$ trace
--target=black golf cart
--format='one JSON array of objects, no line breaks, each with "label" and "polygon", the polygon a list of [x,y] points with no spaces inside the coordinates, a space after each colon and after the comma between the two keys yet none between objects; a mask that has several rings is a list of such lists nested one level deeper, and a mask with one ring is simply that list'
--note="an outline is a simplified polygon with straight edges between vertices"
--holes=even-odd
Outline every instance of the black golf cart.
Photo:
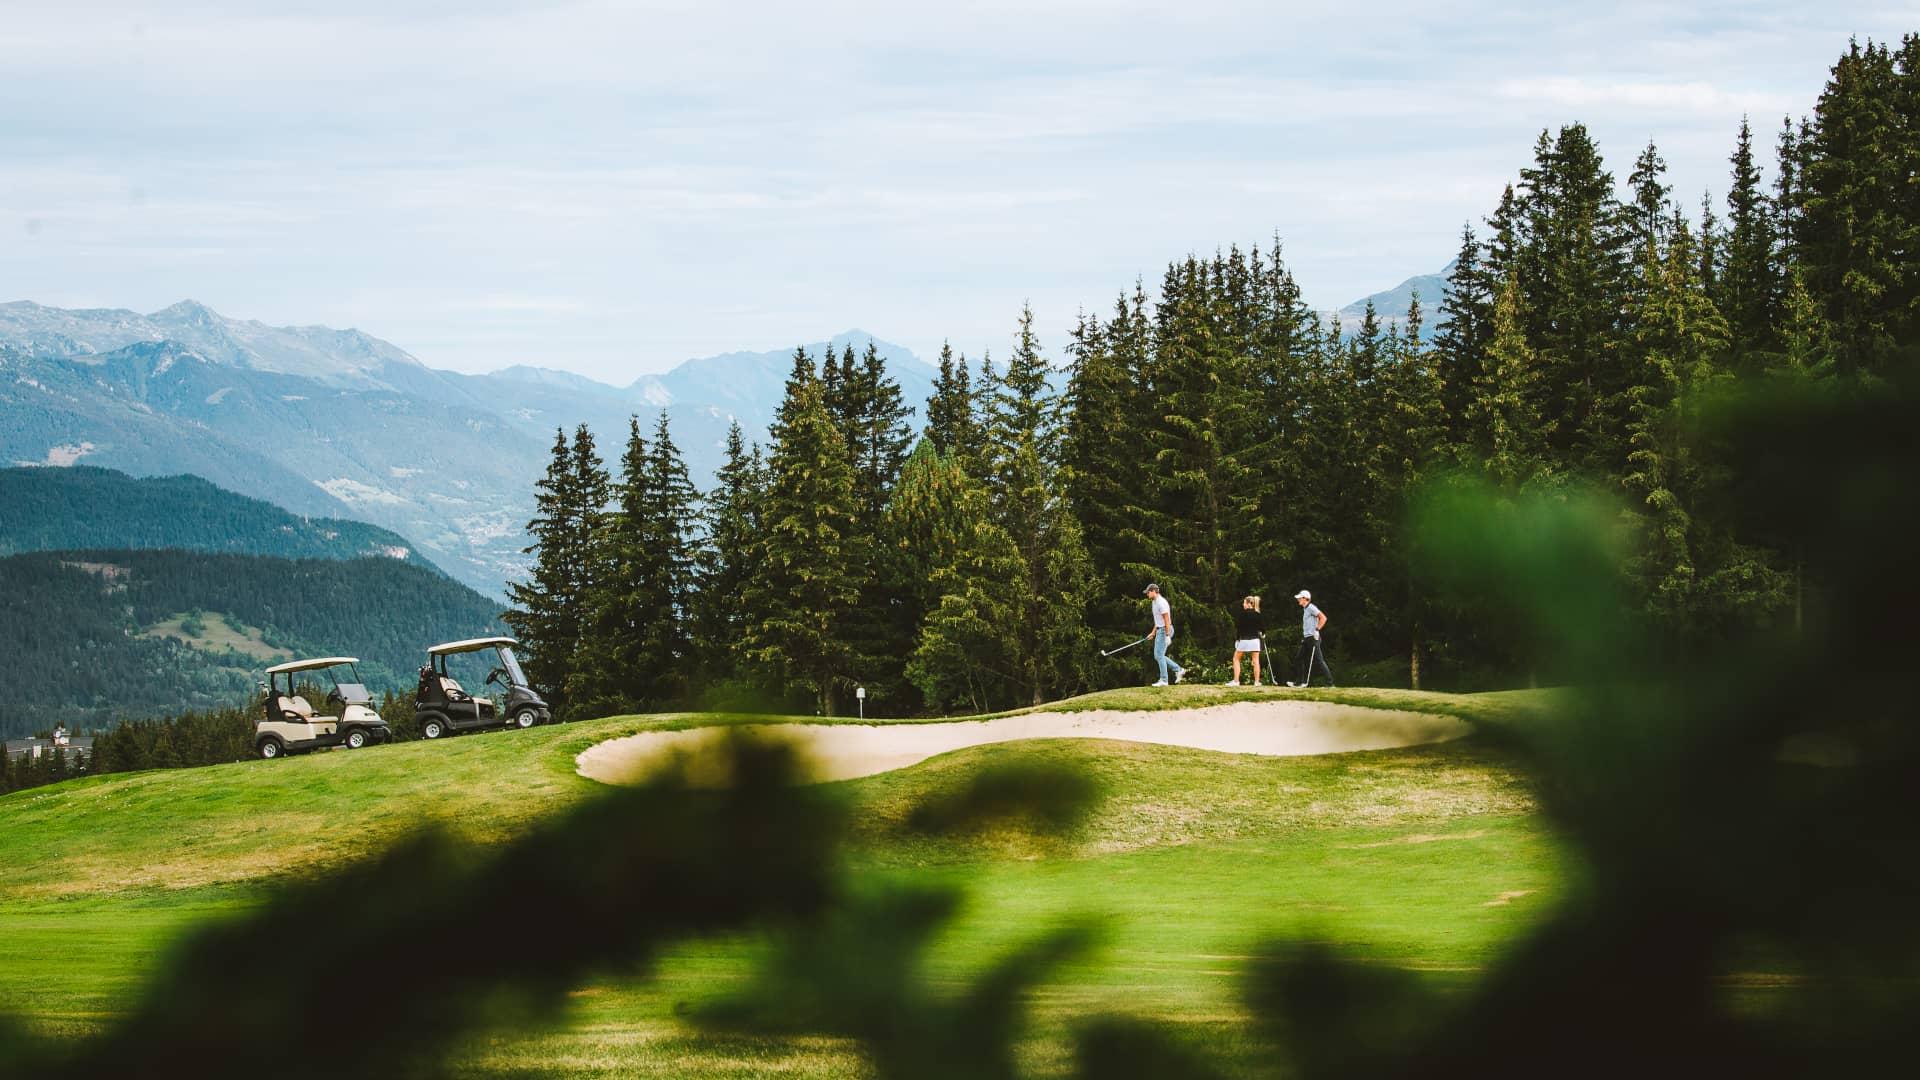
[{"label": "black golf cart", "polygon": [[[421,668],[415,703],[419,731],[425,739],[436,739],[453,732],[500,727],[528,728],[551,720],[551,711],[545,701],[529,685],[513,651],[515,639],[496,637],[449,642],[428,648],[429,664]],[[492,668],[485,678],[485,685],[498,685],[503,693],[503,700],[468,692],[448,671],[448,658],[469,653],[484,653]]]}]

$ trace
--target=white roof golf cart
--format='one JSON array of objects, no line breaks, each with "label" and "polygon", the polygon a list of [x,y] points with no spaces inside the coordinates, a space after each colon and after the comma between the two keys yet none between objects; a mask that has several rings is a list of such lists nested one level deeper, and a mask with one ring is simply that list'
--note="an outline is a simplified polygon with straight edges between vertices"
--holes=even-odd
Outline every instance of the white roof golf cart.
[{"label": "white roof golf cart", "polygon": [[[392,731],[373,708],[371,696],[357,673],[357,658],[335,656],[292,661],[265,669],[269,680],[261,686],[264,692],[261,716],[256,721],[255,749],[260,758],[271,759],[292,753],[336,746],[358,749],[370,743],[390,741]],[[329,714],[320,714],[298,690],[299,682],[330,686],[323,703]]]},{"label": "white roof golf cart", "polygon": [[[487,637],[443,643],[428,648],[428,664],[421,668],[415,703],[417,720],[422,737],[433,740],[453,732],[507,726],[525,729],[551,720],[551,711],[544,700],[529,684],[512,649],[519,643],[507,637]],[[448,672],[449,657],[471,653],[479,653],[492,666],[483,683],[500,686],[504,699],[500,701],[469,692]]]}]

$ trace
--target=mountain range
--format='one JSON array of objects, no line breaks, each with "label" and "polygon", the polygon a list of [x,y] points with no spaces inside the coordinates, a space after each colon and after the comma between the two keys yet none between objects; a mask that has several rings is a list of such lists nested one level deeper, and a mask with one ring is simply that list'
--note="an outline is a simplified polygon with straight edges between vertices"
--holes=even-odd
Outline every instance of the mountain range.
[{"label": "mountain range", "polygon": [[[354,519],[390,530],[451,576],[495,598],[523,571],[524,525],[532,513],[533,484],[544,470],[556,429],[589,424],[604,460],[617,461],[629,416],[638,416],[649,436],[656,416],[666,410],[695,483],[704,486],[721,462],[727,426],[737,419],[751,440],[763,440],[782,396],[793,350],[736,352],[686,361],[671,370],[618,387],[567,372],[520,364],[480,376],[430,368],[405,350],[355,329],[280,327],[226,317],[190,299],[148,314],[118,309],[64,309],[20,301],[0,304],[0,467],[93,465],[141,476],[189,474],[309,518]],[[907,401],[923,414],[936,371],[908,350],[856,329],[804,346],[814,355],[875,345]],[[1384,318],[1398,318],[1416,287],[1434,320],[1445,279],[1429,274],[1372,297]],[[1351,324],[1365,299],[1340,312]]]},{"label": "mountain range", "polygon": [[[146,476],[188,473],[305,516],[362,520],[392,530],[457,579],[496,597],[523,566],[524,524],[531,515],[534,482],[544,469],[555,429],[589,423],[606,460],[616,460],[630,414],[650,432],[655,415],[666,409],[696,482],[704,484],[721,461],[726,429],[737,418],[751,438],[764,439],[791,367],[791,350],[733,353],[690,361],[619,388],[567,373],[520,365],[481,376],[431,369],[403,350],[356,330],[271,326],[227,318],[190,300],[146,315],[117,309],[68,310],[24,302],[0,304],[0,466],[89,464]],[[920,404],[931,391],[934,371],[903,348],[854,330],[806,346],[811,354],[875,344],[910,403]]]}]

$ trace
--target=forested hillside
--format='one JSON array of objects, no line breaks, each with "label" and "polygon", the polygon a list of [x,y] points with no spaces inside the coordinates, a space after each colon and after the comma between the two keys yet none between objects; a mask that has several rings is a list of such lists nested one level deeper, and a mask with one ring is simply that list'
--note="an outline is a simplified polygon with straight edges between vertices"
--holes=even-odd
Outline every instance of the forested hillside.
[{"label": "forested hillside", "polygon": [[101,727],[120,720],[243,703],[253,692],[263,667],[293,654],[361,656],[361,674],[375,690],[411,688],[427,644],[499,631],[496,603],[426,567],[383,557],[346,560],[290,559],[177,551],[93,550],[29,553],[0,559],[0,639],[7,647],[7,692],[0,696],[0,735],[13,737],[61,723],[81,728]]},{"label": "forested hillside", "polygon": [[349,558],[381,556],[432,566],[407,540],[388,530],[351,520],[301,517],[265,501],[232,493],[194,475],[136,478],[114,470],[78,465],[66,468],[0,468],[0,556],[36,551],[100,548],[153,549],[167,548],[298,558]]},{"label": "forested hillside", "polygon": [[1167,267],[1156,292],[1124,288],[1104,316],[1084,316],[1065,348],[1071,382],[1059,395],[1029,311],[999,367],[944,354],[920,441],[882,357],[797,351],[767,447],[749,447],[737,427],[715,490],[696,498],[664,417],[648,438],[637,423],[611,473],[586,427],[557,437],[531,526],[539,556],[506,618],[532,646],[532,671],[576,715],[720,692],[784,695],[832,714],[867,687],[870,713],[998,708],[1146,678],[1139,651],[1103,661],[1096,647],[1137,638],[1147,624],[1141,586],[1157,580],[1173,602],[1183,662],[1218,661],[1230,650],[1230,612],[1245,593],[1263,594],[1282,656],[1299,640],[1292,592],[1309,587],[1327,613],[1335,670],[1377,681],[1464,689],[1554,677],[1510,612],[1435,591],[1412,535],[1417,508],[1463,488],[1492,493],[1494,508],[1537,495],[1607,506],[1627,560],[1620,591],[1649,640],[1682,651],[1738,630],[1798,626],[1822,591],[1771,533],[1733,513],[1741,469],[1703,420],[1726,400],[1769,395],[1876,395],[1920,365],[1920,187],[1920,35],[1847,48],[1810,116],[1784,124],[1770,156],[1745,121],[1730,122],[1729,189],[1694,215],[1668,188],[1658,147],[1636,148],[1623,185],[1581,123],[1539,133],[1529,162],[1464,233],[1437,310],[1415,294],[1404,313],[1365,308],[1356,323],[1317,316],[1274,245],[1187,258]]}]

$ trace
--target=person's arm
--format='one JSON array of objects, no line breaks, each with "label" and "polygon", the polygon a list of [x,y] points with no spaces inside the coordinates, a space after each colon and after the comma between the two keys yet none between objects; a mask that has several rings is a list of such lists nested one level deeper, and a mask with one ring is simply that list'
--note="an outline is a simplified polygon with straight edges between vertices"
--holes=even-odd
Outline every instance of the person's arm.
[{"label": "person's arm", "polygon": [[1328,621],[1328,618],[1324,611],[1316,609],[1316,616],[1317,620],[1316,631],[1318,633],[1323,630]]}]

